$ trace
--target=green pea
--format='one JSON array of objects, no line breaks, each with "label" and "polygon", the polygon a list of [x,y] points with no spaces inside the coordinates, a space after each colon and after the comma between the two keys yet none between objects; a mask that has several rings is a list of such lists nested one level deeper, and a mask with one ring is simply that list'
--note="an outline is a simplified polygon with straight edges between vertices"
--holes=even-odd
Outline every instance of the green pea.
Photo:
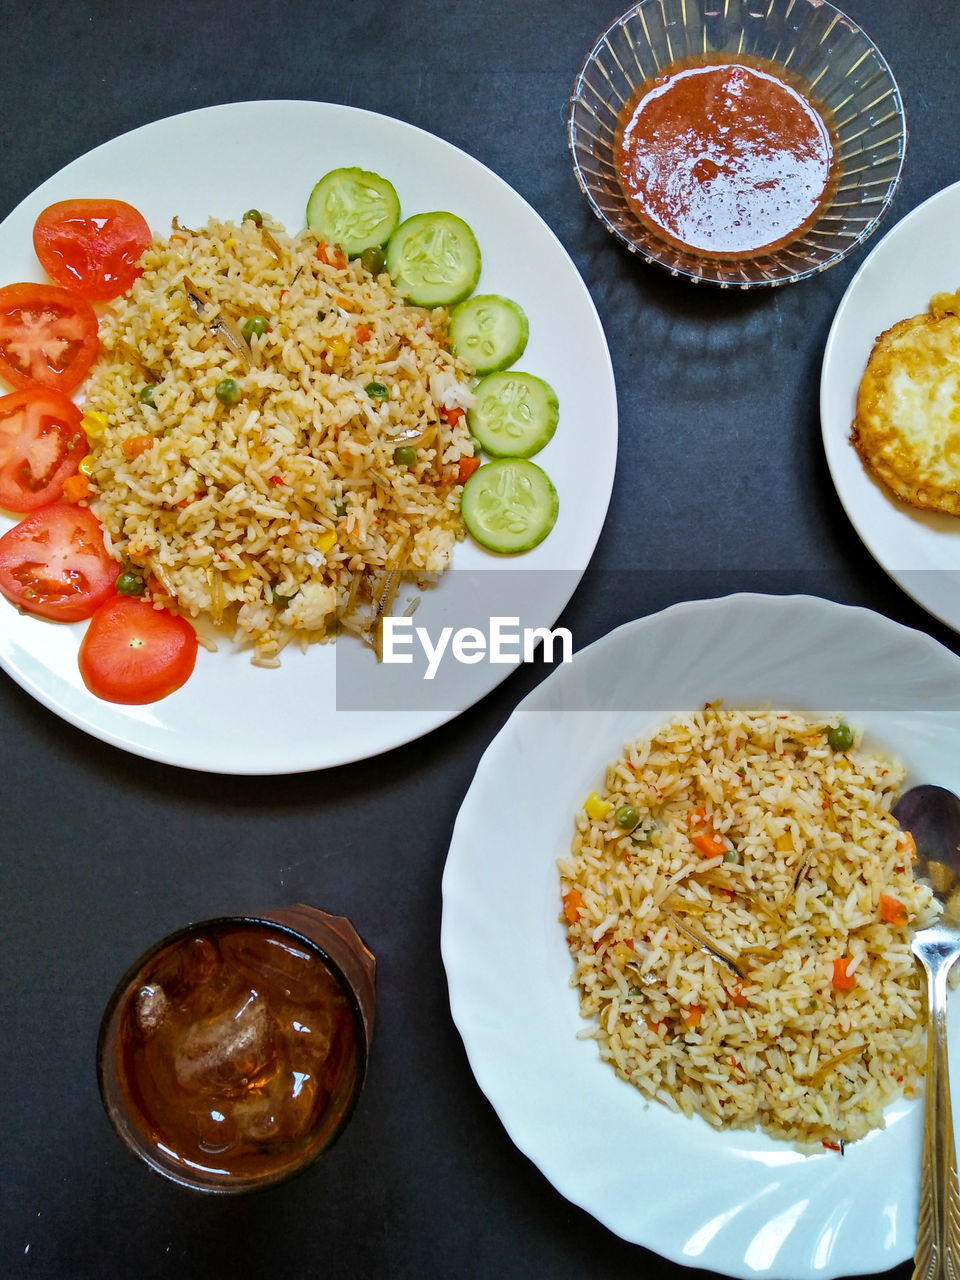
[{"label": "green pea", "polygon": [[416,464],[417,458],[417,452],[412,446],[402,445],[394,449],[393,459],[396,464],[402,466],[410,467]]},{"label": "green pea", "polygon": [[854,732],[847,724],[841,722],[838,724],[830,727],[827,735],[829,744],[835,751],[847,751],[854,743]]},{"label": "green pea", "polygon": [[614,816],[615,825],[626,832],[631,832],[638,826],[640,819],[639,813],[633,805],[625,804],[617,809]]},{"label": "green pea", "polygon": [[263,221],[263,215],[257,208],[251,208],[244,212],[242,219],[242,221],[252,220],[258,228],[261,226]]},{"label": "green pea", "polygon": [[335,513],[338,518],[344,517],[347,513],[348,508],[346,504],[342,502],[335,502],[334,507]]},{"label": "green pea", "polygon": [[365,392],[373,399],[382,401],[389,400],[390,396],[389,388],[385,384],[375,381],[370,381],[364,388]]},{"label": "green pea", "polygon": [[141,388],[139,395],[140,402],[151,407],[155,407],[154,394],[154,387],[150,383]]},{"label": "green pea", "polygon": [[734,849],[728,849],[723,856],[723,862],[733,864],[739,865],[742,860],[738,851]]},{"label": "green pea", "polygon": [[119,594],[130,596],[138,596],[142,594],[145,588],[144,579],[138,574],[131,571],[124,571],[118,577],[115,584],[116,589]]},{"label": "green pea", "polygon": [[269,326],[268,320],[263,316],[258,314],[245,318],[241,325],[241,332],[244,338],[249,342],[252,336],[261,336],[268,330]]},{"label": "green pea", "polygon": [[215,389],[216,398],[224,405],[235,405],[241,400],[241,388],[239,383],[234,378],[225,378],[218,383]]},{"label": "green pea", "polygon": [[384,252],[381,246],[373,246],[364,249],[360,256],[361,266],[372,275],[378,275],[385,270],[386,261]]}]

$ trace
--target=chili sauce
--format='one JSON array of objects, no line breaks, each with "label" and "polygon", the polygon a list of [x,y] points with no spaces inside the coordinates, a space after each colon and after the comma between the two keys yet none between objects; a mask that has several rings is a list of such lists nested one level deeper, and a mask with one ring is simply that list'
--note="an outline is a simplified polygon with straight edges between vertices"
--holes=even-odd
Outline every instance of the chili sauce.
[{"label": "chili sauce", "polygon": [[816,220],[835,184],[834,146],[829,123],[800,87],[787,81],[781,68],[765,60],[743,57],[735,61],[705,58],[681,60],[642,84],[621,111],[613,156],[623,193],[641,222],[661,238],[702,256],[736,259],[779,249],[801,235]]}]

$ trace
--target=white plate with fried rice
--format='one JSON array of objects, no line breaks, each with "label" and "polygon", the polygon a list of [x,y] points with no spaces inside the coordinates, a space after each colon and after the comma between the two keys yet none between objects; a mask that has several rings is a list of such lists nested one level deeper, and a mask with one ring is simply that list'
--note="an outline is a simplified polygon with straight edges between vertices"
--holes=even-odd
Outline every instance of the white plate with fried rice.
[{"label": "white plate with fried rice", "polygon": [[[442,949],[453,1014],[475,1075],[512,1138],[560,1192],[620,1236],[679,1263],[734,1276],[803,1280],[884,1271],[913,1255],[922,1140],[922,1082],[911,1098],[899,1094],[924,1061],[920,985],[908,954],[908,929],[874,921],[880,893],[903,900],[917,920],[925,903],[904,874],[903,839],[888,813],[896,787],[929,781],[957,789],[960,752],[960,659],[929,637],[867,611],[812,598],[742,595],[678,605],[615,630],[554,672],[522,702],[484,756],[458,816],[443,879]],[[735,1030],[737,1074],[784,1096],[756,1113],[760,1124],[784,1126],[785,1136],[719,1121],[728,1104],[747,1122],[751,1106],[737,1107],[725,1063],[710,1071],[716,1017]],[[679,916],[667,993],[655,917],[660,904]],[[699,825],[704,803],[721,844],[700,850],[691,880],[691,803]],[[792,1096],[837,1095],[841,1083],[848,1093],[838,1108],[798,1115]],[[727,938],[696,895],[707,880],[735,927]],[[757,848],[773,850],[768,902],[759,902]],[[790,938],[804,938],[798,955],[777,939],[772,900],[790,922]],[[831,1036],[835,1012],[841,1047],[814,1050],[804,1036],[820,1027]],[[658,1070],[659,1101],[629,1081],[637,1067]],[[622,1016],[633,1000],[642,1007],[635,1057]],[[723,713],[728,734],[702,748],[703,725]],[[842,721],[856,733],[854,746],[839,750],[826,735]],[[651,809],[651,767],[676,774]],[[857,1128],[872,1124],[866,1092],[875,1093],[882,1125],[855,1139]],[[652,747],[643,743],[680,717],[694,718]],[[960,1010],[954,1001],[949,1035],[960,1052]],[[642,920],[626,939],[617,919],[623,911]],[[611,992],[619,980],[624,998],[613,1021]],[[652,837],[662,863],[643,870]],[[710,983],[727,992],[719,1015]]]},{"label": "white plate with fried rice", "polygon": [[[555,436],[537,458],[559,492],[559,519],[547,539],[525,555],[498,558],[457,537],[458,503],[449,497],[432,505],[411,537],[423,551],[415,568],[440,569],[451,549],[453,569],[423,590],[417,621],[455,624],[470,609],[484,617],[499,611],[498,602],[523,600],[525,626],[553,626],[592,555],[608,506],[616,458],[617,426],[615,391],[607,345],[591,298],[566,251],[535,211],[495,174],[457,148],[404,122],[345,106],[299,101],[263,101],[207,108],[151,124],[119,137],[68,165],[20,204],[0,227],[0,280],[42,280],[32,248],[32,226],[39,212],[58,199],[105,196],[126,200],[142,212],[156,236],[169,237],[174,216],[181,226],[203,232],[211,218],[225,224],[212,232],[221,254],[237,254],[244,210],[261,209],[278,238],[302,231],[308,195],[321,175],[339,166],[357,166],[384,174],[398,190],[402,215],[441,209],[459,214],[475,231],[484,262],[477,290],[509,296],[526,310],[531,332],[521,366],[547,380],[559,395],[561,419]],[[218,639],[218,652],[200,651],[195,673],[183,688],[152,706],[126,707],[99,701],[86,692],[77,669],[77,652],[85,624],[56,625],[25,615],[1,601],[0,664],[31,695],[72,724],[122,749],[175,765],[224,773],[271,774],[322,768],[371,756],[418,737],[464,711],[511,672],[511,664],[474,664],[432,698],[396,682],[404,667],[388,671],[349,634],[333,644],[285,645],[275,670],[251,664],[251,655],[271,661],[270,621],[246,615],[258,638],[243,648]],[[212,289],[196,240],[176,245],[201,298]],[[251,560],[232,560],[228,540],[203,551],[222,562],[224,583],[243,584]],[[119,360],[99,378],[98,404],[136,375],[137,363]],[[204,489],[179,476],[184,493],[166,493],[167,506],[188,505]],[[318,588],[297,624],[309,630],[311,616],[330,605]],[[198,311],[196,296],[181,309],[182,328],[212,318]],[[156,403],[169,413],[184,385],[160,386]],[[337,514],[364,516],[363,504],[338,491]],[[391,303],[384,297],[370,320],[376,346]],[[349,680],[337,679],[337,653],[351,645]],[[449,438],[440,462],[455,466],[462,442]],[[272,600],[286,604],[281,567],[275,567]],[[296,426],[302,407],[293,394],[283,408]],[[357,294],[347,288],[336,306],[349,315]],[[589,466],[583,466],[583,422],[590,422]],[[355,371],[355,382],[377,377],[376,362]],[[411,428],[400,417],[389,429],[402,440]],[[135,554],[147,545],[127,537],[122,550]],[[17,522],[0,514],[0,533]],[[264,503],[276,496],[268,475]],[[205,367],[197,375],[205,384],[215,375]],[[303,275],[287,282],[296,291],[305,283]],[[374,504],[367,503],[370,530],[375,523]],[[223,493],[230,471],[215,478]],[[203,571],[193,581],[204,591]]]}]

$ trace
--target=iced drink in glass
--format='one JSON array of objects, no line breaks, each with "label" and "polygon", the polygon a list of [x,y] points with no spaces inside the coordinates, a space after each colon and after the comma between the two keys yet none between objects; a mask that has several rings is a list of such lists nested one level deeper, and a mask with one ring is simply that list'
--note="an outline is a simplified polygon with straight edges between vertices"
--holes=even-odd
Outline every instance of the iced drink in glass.
[{"label": "iced drink in glass", "polygon": [[101,1094],[112,1123],[126,1143],[153,1168],[183,1185],[211,1191],[242,1191],[271,1184],[304,1167],[331,1144],[349,1119],[362,1085],[373,1021],[375,961],[347,920],[299,905],[262,916],[211,920],[183,929],[154,946],[121,981],[103,1017],[98,1058]]}]

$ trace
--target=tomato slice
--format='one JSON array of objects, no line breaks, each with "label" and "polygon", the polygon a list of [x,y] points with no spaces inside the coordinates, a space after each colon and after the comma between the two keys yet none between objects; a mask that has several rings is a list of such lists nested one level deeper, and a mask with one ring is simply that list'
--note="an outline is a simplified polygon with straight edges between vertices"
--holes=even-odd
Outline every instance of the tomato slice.
[{"label": "tomato slice", "polygon": [[126,291],[141,273],[139,258],[152,240],[151,230],[142,215],[132,206],[120,200],[83,198],[57,202],[40,213],[34,227],[33,240],[38,259],[50,277],[58,284],[74,290],[90,300],[109,300]]},{"label": "tomato slice", "polygon": [[79,650],[80,673],[87,688],[96,696],[107,701],[131,705],[155,702],[183,686],[194,669],[198,645],[195,629],[183,618],[155,607],[143,599],[117,595],[103,603],[93,615]]},{"label": "tomato slice", "polygon": [[60,503],[54,503],[37,509],[0,538],[0,593],[22,610],[57,621],[72,622],[88,618],[113,591],[120,567],[106,552],[100,523],[88,509]]},{"label": "tomato slice", "polygon": [[23,282],[0,287],[0,376],[14,388],[21,388],[35,382],[67,393],[76,388],[82,381],[96,358],[99,349],[97,317],[89,302],[77,294],[58,286]]},{"label": "tomato slice", "polygon": [[88,451],[87,437],[81,425],[82,417],[80,410],[68,397],[52,389],[36,386],[0,397],[0,506],[16,512],[28,512],[61,498],[64,480],[76,473],[80,461]]}]

